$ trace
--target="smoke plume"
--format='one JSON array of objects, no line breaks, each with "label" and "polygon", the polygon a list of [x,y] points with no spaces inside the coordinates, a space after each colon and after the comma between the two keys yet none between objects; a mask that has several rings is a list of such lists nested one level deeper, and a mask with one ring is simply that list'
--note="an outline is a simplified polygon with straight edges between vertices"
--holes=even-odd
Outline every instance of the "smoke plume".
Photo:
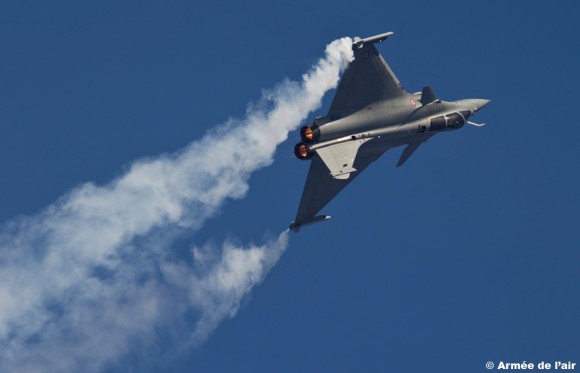
[{"label": "smoke plume", "polygon": [[[244,247],[228,242],[219,247],[208,245],[192,248],[188,261],[172,254],[177,232],[200,230],[207,219],[215,215],[227,199],[243,198],[248,189],[248,180],[253,172],[272,163],[276,147],[319,105],[324,94],[336,86],[340,72],[352,57],[351,40],[344,38],[328,44],[325,56],[298,82],[286,81],[264,94],[262,105],[249,109],[244,120],[230,120],[178,152],[133,162],[124,175],[103,186],[87,183],[79,186],[37,214],[7,222],[0,229],[0,372],[35,372],[100,371],[115,364],[131,351],[154,349],[154,340],[187,340],[187,346],[195,346],[204,341],[222,320],[235,315],[241,300],[267,273],[287,247],[288,237],[285,231],[264,244]],[[181,332],[185,324],[190,330],[185,339]]]}]

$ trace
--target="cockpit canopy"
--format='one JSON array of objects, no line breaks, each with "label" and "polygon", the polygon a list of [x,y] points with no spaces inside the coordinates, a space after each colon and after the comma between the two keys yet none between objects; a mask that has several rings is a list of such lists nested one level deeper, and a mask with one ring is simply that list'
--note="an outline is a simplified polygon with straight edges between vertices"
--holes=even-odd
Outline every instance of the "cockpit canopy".
[{"label": "cockpit canopy", "polygon": [[431,119],[430,124],[429,130],[432,131],[445,130],[458,129],[462,127],[466,123],[467,119],[472,113],[468,111],[462,111],[460,112],[455,112],[441,116],[437,117]]}]

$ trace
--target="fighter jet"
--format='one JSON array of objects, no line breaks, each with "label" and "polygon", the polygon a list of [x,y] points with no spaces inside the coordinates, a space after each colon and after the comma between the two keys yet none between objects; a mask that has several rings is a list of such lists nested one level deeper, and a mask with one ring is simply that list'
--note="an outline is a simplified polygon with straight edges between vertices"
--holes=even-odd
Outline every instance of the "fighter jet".
[{"label": "fighter jet", "polygon": [[418,148],[436,134],[456,130],[467,124],[479,127],[483,125],[468,120],[491,101],[484,99],[466,99],[450,102],[440,100],[430,86],[425,86],[420,93],[407,94],[398,80],[375,46],[391,36],[393,31],[363,39],[355,36],[352,46],[355,58],[347,67],[341,79],[327,115],[318,117],[300,130],[301,142],[295,145],[294,152],[297,158],[311,162],[307,178],[295,220],[288,227],[296,233],[303,226],[327,220],[331,216],[318,214],[337,194],[366,168],[389,149],[405,145],[397,165],[401,167]]}]

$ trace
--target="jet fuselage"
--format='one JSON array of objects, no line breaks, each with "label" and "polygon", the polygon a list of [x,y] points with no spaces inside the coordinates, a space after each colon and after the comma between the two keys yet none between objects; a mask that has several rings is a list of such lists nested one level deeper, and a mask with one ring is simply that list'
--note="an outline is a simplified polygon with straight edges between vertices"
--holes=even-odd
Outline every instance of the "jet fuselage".
[{"label": "jet fuselage", "polygon": [[[489,102],[489,100],[479,99],[468,99],[451,102],[437,100],[430,103],[421,104],[421,94],[409,94],[390,100],[376,102],[355,113],[343,118],[328,121],[328,118],[318,118],[319,125],[315,123],[305,127],[301,131],[304,150],[309,154],[316,149],[339,143],[364,139],[380,138],[384,140],[412,136],[428,132],[439,132],[459,129],[467,122],[468,118],[474,114]],[[307,132],[311,136],[305,136]]]}]

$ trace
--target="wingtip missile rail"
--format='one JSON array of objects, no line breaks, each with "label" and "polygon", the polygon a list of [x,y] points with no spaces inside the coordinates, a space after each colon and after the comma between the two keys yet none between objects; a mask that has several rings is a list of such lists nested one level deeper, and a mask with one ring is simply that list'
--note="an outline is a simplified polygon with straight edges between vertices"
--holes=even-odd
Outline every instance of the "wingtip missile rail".
[{"label": "wingtip missile rail", "polygon": [[385,40],[389,37],[395,34],[393,33],[395,32],[387,32],[382,34],[381,34],[362,39],[359,37],[355,37],[353,43],[353,48],[355,47],[360,48],[365,44],[375,43],[379,43]]},{"label": "wingtip missile rail", "polygon": [[298,223],[295,221],[290,224],[289,229],[295,233],[299,232],[301,228],[305,226],[314,224],[328,220],[332,217],[328,215],[319,215]]}]

